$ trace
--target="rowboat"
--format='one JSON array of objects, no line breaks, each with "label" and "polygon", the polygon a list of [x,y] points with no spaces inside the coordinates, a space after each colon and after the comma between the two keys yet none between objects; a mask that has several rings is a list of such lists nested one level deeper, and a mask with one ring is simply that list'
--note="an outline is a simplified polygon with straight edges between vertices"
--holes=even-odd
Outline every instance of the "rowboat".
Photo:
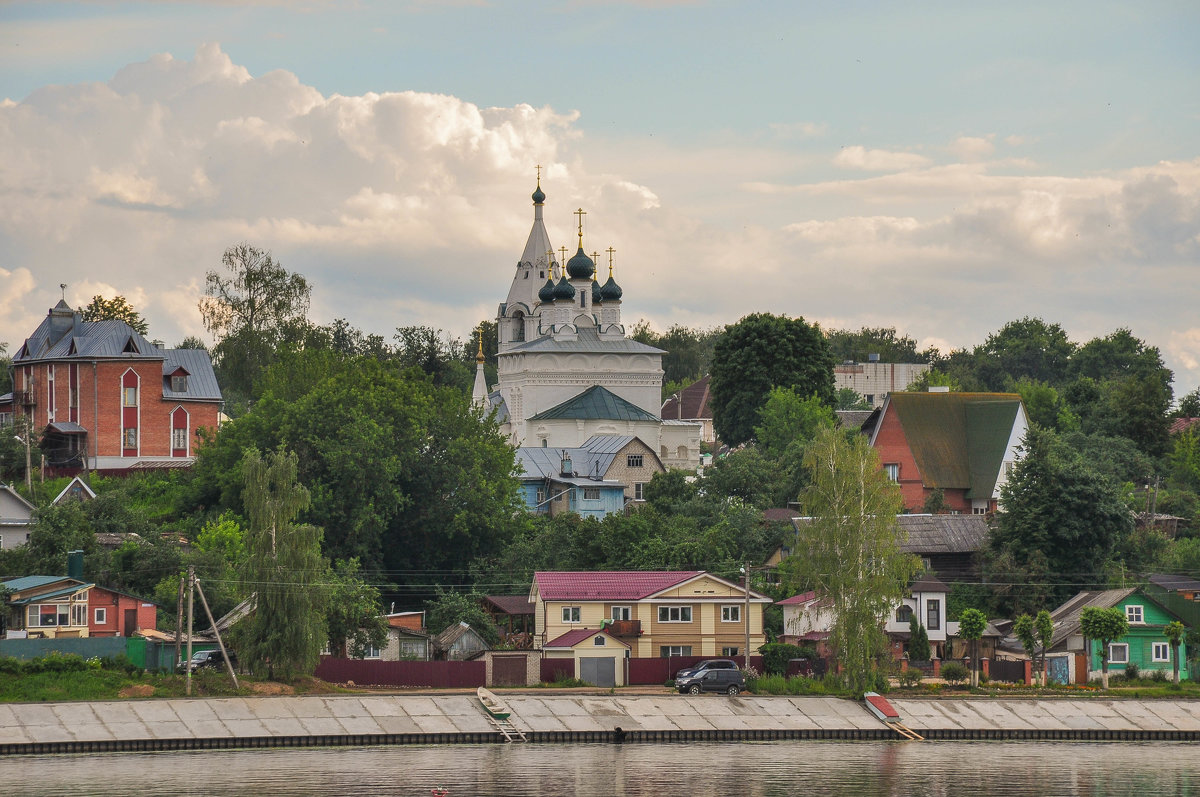
[{"label": "rowboat", "polygon": [[489,714],[497,719],[507,719],[510,715],[510,710],[502,700],[482,686],[477,688],[477,696],[481,702],[484,708]]}]

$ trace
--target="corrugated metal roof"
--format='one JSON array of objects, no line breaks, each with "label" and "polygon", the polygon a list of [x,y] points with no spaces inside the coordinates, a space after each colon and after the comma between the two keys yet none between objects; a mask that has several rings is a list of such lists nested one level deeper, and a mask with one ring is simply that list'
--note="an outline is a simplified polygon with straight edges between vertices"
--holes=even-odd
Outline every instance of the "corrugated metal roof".
[{"label": "corrugated metal roof", "polygon": [[[164,381],[163,392],[164,399],[191,400],[221,400],[221,393],[215,375],[209,352],[203,349],[171,349],[163,350],[166,357],[163,366]],[[188,372],[187,390],[178,392],[171,390],[171,380],[168,376],[181,366]]]},{"label": "corrugated metal roof", "polygon": [[1153,574],[1148,577],[1149,582],[1168,591],[1200,591],[1200,581],[1186,576],[1163,574]]},{"label": "corrugated metal roof", "polygon": [[1020,405],[1020,397],[1015,394],[985,393],[921,393],[898,392],[888,397],[885,411],[896,412],[926,487],[969,490],[968,498],[991,497]]},{"label": "corrugated metal roof", "polygon": [[[897,525],[907,533],[907,539],[901,542],[900,549],[905,552],[920,555],[976,552],[987,546],[989,527],[984,517],[977,515],[904,515],[896,516]],[[802,517],[793,519],[793,525],[798,529],[804,524],[811,523],[812,517]]]},{"label": "corrugated metal roof", "polygon": [[1137,590],[1135,588],[1098,591],[1081,591],[1050,613],[1054,624],[1054,632],[1050,648],[1054,649],[1070,637],[1081,633],[1081,612],[1086,607],[1112,608]]},{"label": "corrugated metal roof", "polygon": [[33,594],[19,599],[9,599],[10,605],[25,605],[59,597],[72,595],[81,591],[90,590],[94,585],[90,583],[78,583],[45,592]]},{"label": "corrugated metal roof", "polygon": [[573,629],[546,643],[543,648],[571,648],[598,635],[602,635],[625,647],[631,647],[626,643],[620,640],[601,629]]},{"label": "corrugated metal roof", "polygon": [[664,354],[665,351],[628,338],[612,339],[601,339],[597,330],[591,327],[579,328],[576,340],[556,339],[549,334],[511,348],[505,352],[501,352],[498,357],[519,353],[563,352],[574,353],[621,353]]},{"label": "corrugated metal roof", "polygon": [[66,578],[62,576],[26,576],[6,581],[0,583],[0,585],[12,591],[21,591],[27,589],[59,582]]},{"label": "corrugated metal roof", "polygon": [[574,397],[527,419],[533,421],[556,419],[643,421],[659,422],[659,418],[615,394],[600,385],[593,385]]},{"label": "corrugated metal roof", "polygon": [[[616,456],[630,443],[638,438],[632,436],[597,435],[588,439],[581,448],[557,448],[529,446],[517,448],[517,456],[526,477],[539,478],[551,477],[558,481],[584,483],[599,482],[611,484],[623,484],[617,481],[606,481],[604,477]],[[571,475],[562,476],[562,462],[564,454],[570,459]]]},{"label": "corrugated metal roof", "polygon": [[638,600],[660,592],[704,573],[703,571],[548,571],[535,573],[535,582],[542,600]]}]

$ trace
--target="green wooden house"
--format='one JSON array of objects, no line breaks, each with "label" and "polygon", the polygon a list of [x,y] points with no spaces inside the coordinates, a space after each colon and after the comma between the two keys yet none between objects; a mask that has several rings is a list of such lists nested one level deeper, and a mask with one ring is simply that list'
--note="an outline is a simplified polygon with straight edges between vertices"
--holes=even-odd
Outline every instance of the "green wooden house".
[{"label": "green wooden house", "polygon": [[[1122,609],[1129,623],[1129,633],[1109,645],[1109,673],[1121,674],[1129,664],[1136,664],[1143,677],[1159,669],[1171,676],[1177,651],[1171,646],[1163,632],[1165,625],[1181,619],[1138,587],[1115,590],[1079,592],[1052,613],[1055,630],[1050,652],[1084,652],[1084,641],[1080,624],[1082,609],[1089,607]],[[1097,676],[1102,668],[1101,647],[1099,641],[1089,640],[1089,670]],[[1180,679],[1190,677],[1182,643],[1179,650]]]}]

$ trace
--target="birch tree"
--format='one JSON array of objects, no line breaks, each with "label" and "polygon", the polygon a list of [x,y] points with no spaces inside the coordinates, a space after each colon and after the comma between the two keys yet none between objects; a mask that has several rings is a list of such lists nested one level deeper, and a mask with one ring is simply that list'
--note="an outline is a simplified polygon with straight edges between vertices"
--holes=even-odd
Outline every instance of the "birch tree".
[{"label": "birch tree", "polygon": [[900,602],[912,578],[922,569],[919,559],[900,550],[903,532],[895,520],[903,505],[899,489],[881,470],[877,454],[864,437],[856,434],[849,438],[842,431],[826,428],[819,431],[805,454],[804,465],[811,479],[801,498],[802,509],[813,519],[799,530],[795,555],[784,561],[783,571],[786,584],[797,589],[812,589],[831,600],[834,618],[829,641],[853,691],[861,692],[874,687],[876,659],[885,651],[884,621]]}]

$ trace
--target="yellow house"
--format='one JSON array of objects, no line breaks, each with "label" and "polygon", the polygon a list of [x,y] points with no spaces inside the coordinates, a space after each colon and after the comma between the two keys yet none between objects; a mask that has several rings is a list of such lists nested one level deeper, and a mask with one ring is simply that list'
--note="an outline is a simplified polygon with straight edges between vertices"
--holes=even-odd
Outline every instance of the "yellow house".
[{"label": "yellow house", "polygon": [[36,638],[89,637],[88,599],[93,584],[62,576],[29,576],[4,582],[1,586],[8,590],[7,603],[9,633]]},{"label": "yellow house", "polygon": [[763,606],[772,603],[768,597],[751,591],[748,598],[742,585],[701,571],[621,571],[575,572],[536,572],[529,599],[535,606],[535,647],[541,649],[571,631],[602,628],[610,635],[630,646],[630,657],[643,658],[678,656],[745,656],[747,625],[750,637],[750,656],[765,642],[762,619]]}]

